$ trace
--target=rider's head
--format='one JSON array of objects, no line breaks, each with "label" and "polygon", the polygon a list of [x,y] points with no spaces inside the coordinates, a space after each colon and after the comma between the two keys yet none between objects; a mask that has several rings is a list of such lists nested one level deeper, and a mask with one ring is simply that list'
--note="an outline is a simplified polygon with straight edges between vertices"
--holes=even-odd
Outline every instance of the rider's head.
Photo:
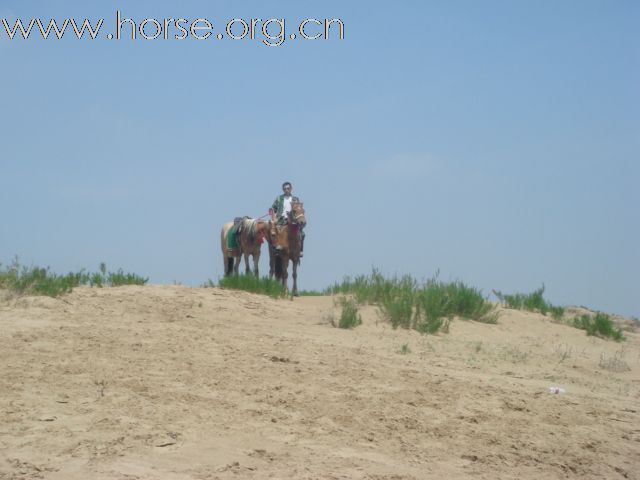
[{"label": "rider's head", "polygon": [[292,190],[292,185],[291,183],[287,181],[282,184],[282,188],[285,195],[290,195]]}]

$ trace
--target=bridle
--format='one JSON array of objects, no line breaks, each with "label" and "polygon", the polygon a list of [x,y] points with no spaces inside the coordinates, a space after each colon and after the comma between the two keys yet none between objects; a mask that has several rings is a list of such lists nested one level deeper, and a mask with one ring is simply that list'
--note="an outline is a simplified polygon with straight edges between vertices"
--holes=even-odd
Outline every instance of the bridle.
[{"label": "bridle", "polygon": [[298,214],[294,216],[294,212],[293,207],[290,213],[289,213],[291,221],[295,224],[298,225],[300,224],[299,219],[304,217],[305,216],[303,212],[298,212]]}]

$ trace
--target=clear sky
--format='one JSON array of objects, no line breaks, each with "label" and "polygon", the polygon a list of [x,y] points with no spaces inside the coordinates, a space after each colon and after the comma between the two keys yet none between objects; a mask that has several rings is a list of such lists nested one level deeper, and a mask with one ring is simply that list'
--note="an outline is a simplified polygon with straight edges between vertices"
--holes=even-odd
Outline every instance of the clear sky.
[{"label": "clear sky", "polygon": [[[1,0],[0,15],[12,26],[16,19],[106,19],[97,39],[78,41],[69,30],[62,40],[43,40],[36,28],[29,40],[9,39],[0,25],[0,213],[0,261],[6,264],[16,255],[25,263],[49,267],[61,273],[82,268],[96,270],[99,263],[149,276],[152,283],[199,284],[222,275],[219,226],[236,216],[265,214],[285,180],[290,180],[308,212],[307,242],[298,281],[301,289],[323,288],[346,275],[369,273],[374,265],[387,274],[406,273],[426,279],[439,269],[442,280],[459,279],[490,292],[532,291],[544,282],[548,299],[557,304],[580,304],[614,313],[640,316],[640,89],[640,2],[620,0],[438,1],[105,1]],[[139,22],[147,18],[208,18],[217,34],[231,18],[284,18],[288,36],[304,18],[341,18],[345,26],[344,40],[288,40],[278,47],[266,47],[260,39],[152,40],[110,39],[117,11]],[[266,271],[266,249],[260,266]]]}]

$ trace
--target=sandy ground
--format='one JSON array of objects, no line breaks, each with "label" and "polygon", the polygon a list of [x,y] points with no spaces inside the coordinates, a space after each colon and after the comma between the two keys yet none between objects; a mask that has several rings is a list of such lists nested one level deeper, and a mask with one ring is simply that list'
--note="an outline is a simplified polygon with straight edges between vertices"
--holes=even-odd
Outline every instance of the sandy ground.
[{"label": "sandy ground", "polygon": [[[411,331],[393,331],[371,307],[363,311],[364,324],[351,332],[331,327],[329,317],[337,312],[330,297],[315,297],[276,301],[247,293],[173,286],[150,286],[95,289],[83,287],[60,299],[27,297],[0,301],[0,479],[352,479],[383,480],[461,478],[496,479],[545,479],[568,478],[607,479],[640,478],[640,335],[628,332],[624,344],[587,337],[582,331],[555,323],[537,314],[503,310],[497,326],[454,320],[450,333],[427,337]],[[565,394],[549,394],[549,386],[563,387]]]}]

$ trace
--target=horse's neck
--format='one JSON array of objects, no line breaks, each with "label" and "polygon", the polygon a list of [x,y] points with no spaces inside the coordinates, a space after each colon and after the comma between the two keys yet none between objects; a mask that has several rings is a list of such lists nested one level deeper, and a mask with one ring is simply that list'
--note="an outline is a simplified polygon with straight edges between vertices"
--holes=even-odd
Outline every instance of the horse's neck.
[{"label": "horse's neck", "polygon": [[300,252],[300,246],[299,225],[293,225],[289,224],[287,227],[288,233],[287,231],[289,245],[289,249],[290,253]]},{"label": "horse's neck", "polygon": [[276,225],[277,235],[277,243],[282,247],[288,251],[290,251],[292,247],[292,243],[295,242],[295,235],[292,234],[291,224],[288,223],[284,225]]}]

